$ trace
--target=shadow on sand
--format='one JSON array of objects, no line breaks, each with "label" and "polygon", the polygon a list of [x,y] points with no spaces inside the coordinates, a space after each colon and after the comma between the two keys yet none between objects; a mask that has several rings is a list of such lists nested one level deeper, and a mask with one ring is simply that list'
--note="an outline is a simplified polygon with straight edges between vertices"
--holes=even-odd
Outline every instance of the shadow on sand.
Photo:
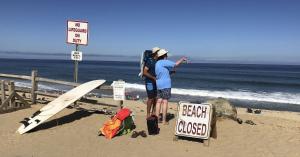
[{"label": "shadow on sand", "polygon": [[[167,113],[166,118],[167,123],[168,122],[175,118],[175,114],[171,113]],[[159,118],[160,116],[159,121],[162,121],[162,113],[160,113],[160,114]]]},{"label": "shadow on sand", "polygon": [[177,136],[177,140],[185,140],[198,143],[204,143],[204,140],[203,139],[195,138],[181,136]]},{"label": "shadow on sand", "polygon": [[87,117],[93,114],[100,114],[94,111],[87,110],[85,109],[79,108],[78,110],[70,114],[59,118],[53,119],[44,123],[43,123],[27,133],[31,133],[34,132],[51,128],[61,125],[62,125],[73,122],[82,118]]}]

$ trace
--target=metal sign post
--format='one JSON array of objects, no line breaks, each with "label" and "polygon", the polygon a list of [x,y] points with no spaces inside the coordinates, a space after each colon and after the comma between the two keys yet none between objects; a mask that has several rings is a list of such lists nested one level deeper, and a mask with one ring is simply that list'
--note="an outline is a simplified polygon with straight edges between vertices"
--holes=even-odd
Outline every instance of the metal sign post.
[{"label": "metal sign post", "polygon": [[76,48],[76,53],[73,53],[72,51],[72,55],[71,57],[73,61],[74,59],[74,82],[77,83],[78,81],[78,62],[82,60],[82,52],[79,52],[79,45],[87,45],[88,43],[88,22],[86,21],[68,20],[67,23],[67,39],[66,39],[68,44],[75,44]]},{"label": "metal sign post", "polygon": [[77,83],[78,81],[78,67],[79,61],[82,61],[82,52],[78,51],[79,47],[80,46],[76,44],[76,51],[72,51],[71,54],[71,59],[74,60],[74,75],[73,73],[74,77],[74,82]]},{"label": "metal sign post", "polygon": [[[74,60],[74,82],[77,83],[78,81],[78,60]],[[76,48],[75,48],[77,52],[79,50],[79,46],[80,45],[76,44]]]},{"label": "metal sign post", "polygon": [[[79,52],[79,45],[87,45],[88,43],[88,22],[86,21],[80,21],[68,20],[67,23],[67,37],[66,42],[69,44],[75,44],[76,48],[75,47],[76,52],[72,51],[71,58],[73,61],[74,59],[74,82],[77,83],[78,81],[78,62],[82,60],[82,52]],[[74,106],[76,106],[76,102],[74,102]]]}]

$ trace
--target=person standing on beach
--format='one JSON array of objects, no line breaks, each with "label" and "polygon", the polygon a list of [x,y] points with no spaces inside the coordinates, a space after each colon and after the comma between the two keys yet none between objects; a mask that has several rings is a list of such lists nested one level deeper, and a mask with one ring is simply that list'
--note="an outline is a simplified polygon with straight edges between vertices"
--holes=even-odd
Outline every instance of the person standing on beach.
[{"label": "person standing on beach", "polygon": [[147,102],[147,118],[151,116],[151,108],[152,110],[152,114],[155,114],[155,110],[157,91],[156,81],[155,72],[155,66],[157,58],[157,52],[161,49],[158,47],[154,47],[153,49],[152,47],[152,52],[151,56],[145,63],[144,69],[143,70],[143,74],[145,77],[145,85],[148,99]]},{"label": "person standing on beach", "polygon": [[157,53],[158,60],[157,61],[155,67],[156,79],[156,83],[158,91],[157,95],[156,112],[156,116],[160,117],[159,116],[161,108],[162,107],[163,114],[162,115],[163,124],[167,125],[168,123],[166,120],[167,111],[168,107],[168,101],[171,97],[171,81],[170,74],[174,69],[176,67],[187,60],[187,58],[183,57],[176,62],[171,61],[167,59],[168,55],[166,54],[169,52],[164,49],[160,49]]}]

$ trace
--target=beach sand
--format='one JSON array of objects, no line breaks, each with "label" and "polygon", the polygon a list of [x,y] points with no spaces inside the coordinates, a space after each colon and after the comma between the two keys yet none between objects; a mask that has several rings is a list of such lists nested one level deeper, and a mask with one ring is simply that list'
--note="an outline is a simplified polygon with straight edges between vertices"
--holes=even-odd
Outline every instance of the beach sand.
[{"label": "beach sand", "polygon": [[[91,111],[100,107],[95,105],[86,104],[79,106],[86,109],[65,109],[33,131],[20,136],[16,131],[20,125],[19,121],[26,117],[28,117],[43,105],[34,105],[30,108],[4,114],[0,114],[0,157],[63,157],[118,157],[122,156],[135,157],[155,157],[160,156],[169,157],[178,157],[182,156],[197,157],[201,156],[212,157],[233,157],[237,156],[250,157],[300,157],[300,113],[292,112],[267,111],[263,109],[261,114],[254,114],[246,113],[246,109],[242,108],[238,108],[238,116],[244,120],[251,120],[258,125],[240,124],[232,120],[227,119],[217,120],[218,139],[210,139],[210,146],[206,148],[201,141],[181,139],[173,142],[175,124],[176,118],[171,120],[169,125],[160,125],[161,130],[159,135],[154,136],[131,138],[131,134],[116,137],[111,140],[107,140],[102,136],[98,136],[98,130],[110,116]],[[135,114],[136,130],[147,130],[145,118],[146,105],[141,101],[125,101],[124,106],[133,110]],[[111,98],[101,98],[102,103],[111,104],[115,103]],[[176,113],[176,104],[171,102],[169,112]]]}]

